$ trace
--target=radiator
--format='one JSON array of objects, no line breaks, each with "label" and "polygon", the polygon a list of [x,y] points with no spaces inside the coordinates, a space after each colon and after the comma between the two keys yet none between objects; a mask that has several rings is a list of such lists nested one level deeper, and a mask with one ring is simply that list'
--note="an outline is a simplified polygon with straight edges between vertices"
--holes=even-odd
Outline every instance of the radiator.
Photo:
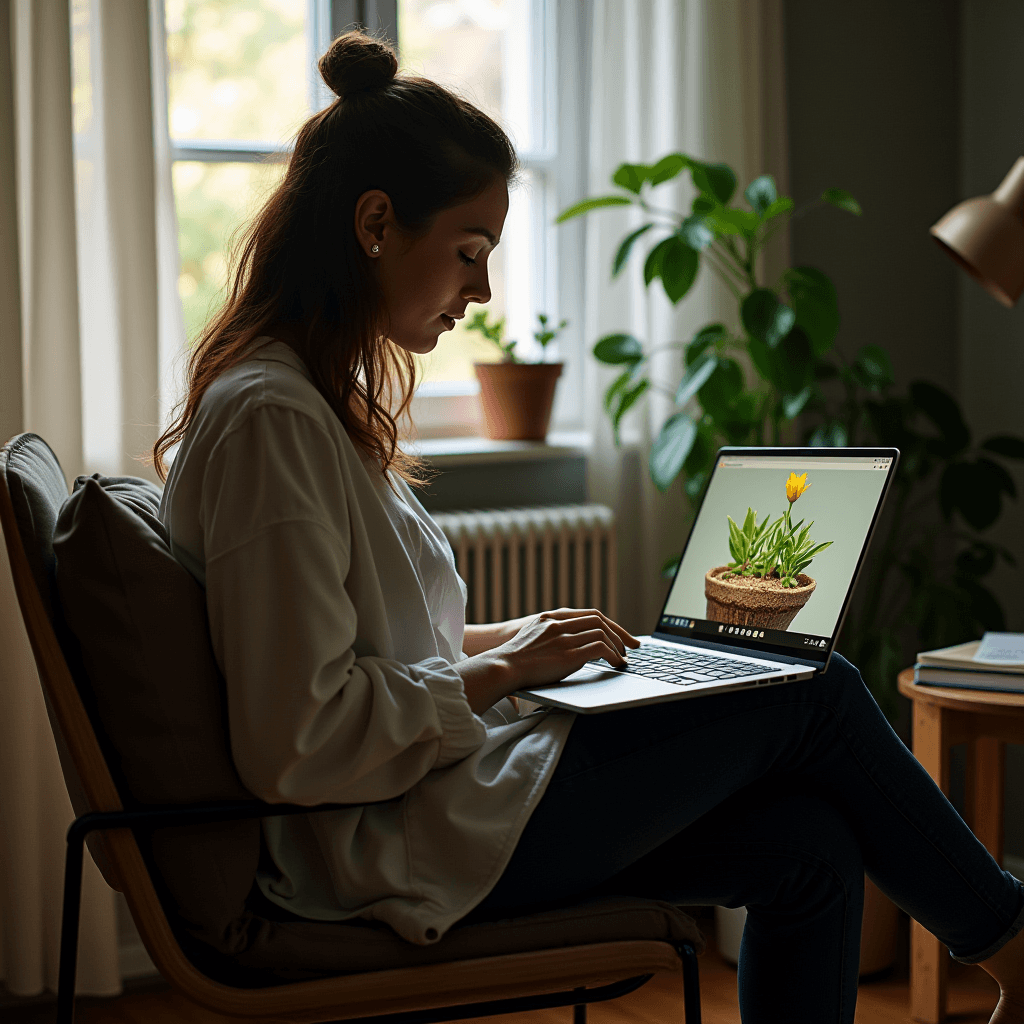
[{"label": "radiator", "polygon": [[432,514],[452,545],[458,572],[468,586],[467,624],[499,621],[561,606],[598,608],[614,618],[616,612],[614,515],[611,510],[601,504],[445,512]]}]

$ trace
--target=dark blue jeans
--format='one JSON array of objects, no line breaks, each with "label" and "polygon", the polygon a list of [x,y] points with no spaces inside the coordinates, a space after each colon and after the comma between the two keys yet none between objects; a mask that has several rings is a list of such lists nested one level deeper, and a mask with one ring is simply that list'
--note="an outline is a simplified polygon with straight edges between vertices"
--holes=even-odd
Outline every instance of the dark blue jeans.
[{"label": "dark blue jeans", "polygon": [[857,989],[864,872],[903,909],[948,945],[955,958],[974,963],[987,958],[1024,927],[1024,885],[997,865],[886,721],[855,668],[836,655],[827,673],[810,680],[577,718],[549,787],[533,814],[501,879],[475,914],[553,903],[595,892],[658,898],[680,904],[748,907],[739,961],[739,994],[745,1024],[853,1022]]}]

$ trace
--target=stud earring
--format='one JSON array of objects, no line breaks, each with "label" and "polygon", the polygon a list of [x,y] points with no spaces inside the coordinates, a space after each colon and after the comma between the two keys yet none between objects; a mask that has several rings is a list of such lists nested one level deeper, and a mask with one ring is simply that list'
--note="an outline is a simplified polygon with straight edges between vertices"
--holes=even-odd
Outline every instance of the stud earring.
[{"label": "stud earring", "polygon": [[375,243],[371,247],[371,253],[375,254],[379,253],[380,249],[379,245]]}]

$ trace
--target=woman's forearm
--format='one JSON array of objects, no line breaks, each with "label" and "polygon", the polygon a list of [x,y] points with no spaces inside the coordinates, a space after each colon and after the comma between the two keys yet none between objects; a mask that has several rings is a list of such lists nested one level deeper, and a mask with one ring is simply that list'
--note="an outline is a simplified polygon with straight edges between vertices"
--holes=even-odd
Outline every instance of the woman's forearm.
[{"label": "woman's forearm", "polygon": [[531,616],[525,616],[520,618],[494,623],[475,625],[466,625],[463,640],[463,650],[465,654],[471,657],[491,650],[510,640],[522,627]]}]

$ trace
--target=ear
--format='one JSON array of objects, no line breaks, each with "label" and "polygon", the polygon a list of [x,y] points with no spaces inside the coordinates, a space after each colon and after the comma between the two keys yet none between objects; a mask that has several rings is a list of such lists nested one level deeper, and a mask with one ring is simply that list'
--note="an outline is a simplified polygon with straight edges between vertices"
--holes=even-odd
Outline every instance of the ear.
[{"label": "ear", "polygon": [[[371,190],[362,194],[357,201],[355,207],[354,226],[357,243],[369,258],[376,258],[383,252],[386,241],[394,237],[396,225],[393,208],[389,196],[381,190]],[[376,252],[372,250],[375,245],[378,247]]]}]

